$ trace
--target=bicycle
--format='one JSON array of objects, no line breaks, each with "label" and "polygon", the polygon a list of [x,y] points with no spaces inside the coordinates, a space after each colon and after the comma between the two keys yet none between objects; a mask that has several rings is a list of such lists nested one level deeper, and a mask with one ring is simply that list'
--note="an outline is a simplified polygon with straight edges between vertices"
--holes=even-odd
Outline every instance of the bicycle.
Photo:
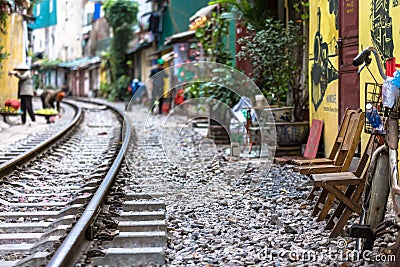
[{"label": "bicycle", "polygon": [[[387,228],[395,223],[395,220],[384,220],[390,192],[391,192],[393,202],[395,219],[400,219],[400,192],[398,168],[398,137],[400,102],[400,93],[393,100],[393,107],[384,107],[383,105],[376,107],[385,120],[381,121],[384,128],[371,133],[376,135],[384,143],[376,149],[372,155],[366,176],[363,196],[362,211],[359,224],[353,225],[350,230],[350,236],[358,238],[356,247],[360,250],[372,250],[375,239],[386,232]],[[374,76],[368,67],[372,61],[370,57],[371,53],[374,54],[380,75],[386,83],[391,82],[391,77],[386,76],[383,69],[381,60],[375,47],[368,47],[356,56],[353,61],[353,66],[361,66],[358,72],[359,74],[366,67],[372,76]]]}]

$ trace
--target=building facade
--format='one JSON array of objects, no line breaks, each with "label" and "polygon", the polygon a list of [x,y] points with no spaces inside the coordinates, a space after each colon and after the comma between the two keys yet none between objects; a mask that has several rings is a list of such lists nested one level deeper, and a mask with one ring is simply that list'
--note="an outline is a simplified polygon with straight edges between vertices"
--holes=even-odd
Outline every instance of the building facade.
[{"label": "building facade", "polygon": [[50,60],[58,60],[65,62],[73,60],[82,57],[82,34],[84,11],[84,1],[60,1],[51,0],[47,1],[41,1],[35,6],[33,14],[35,18],[34,23],[29,24],[29,28],[32,29],[31,38],[33,53],[42,53]]},{"label": "building facade", "polygon": [[35,21],[29,25],[31,32],[30,36],[32,53],[37,61],[33,64],[33,68],[38,76],[38,82],[36,86],[42,89],[62,89],[73,95],[80,96],[91,96],[96,94],[100,88],[100,57],[97,55],[108,47],[110,38],[110,31],[101,9],[102,1],[75,0],[58,1],[51,0],[39,2],[34,8],[33,13]]},{"label": "building facade", "polygon": [[[365,110],[365,104],[370,100],[366,99],[366,87],[368,91],[373,90],[373,84],[383,82],[379,74],[374,58],[369,68],[371,73],[366,70],[362,71],[360,75],[357,74],[358,68],[352,65],[353,58],[365,48],[372,46],[376,48],[383,62],[390,60],[394,61],[400,50],[397,46],[400,41],[400,36],[396,34],[394,26],[399,19],[400,7],[397,1],[391,1],[387,0],[377,1],[370,0],[366,1],[350,0],[341,1],[335,0],[310,2],[310,35],[309,52],[310,56],[309,67],[309,73],[310,117],[324,121],[323,141],[324,139],[325,154],[329,153],[333,143],[346,108],[360,108]],[[364,146],[367,138],[365,132],[361,140]]]}]

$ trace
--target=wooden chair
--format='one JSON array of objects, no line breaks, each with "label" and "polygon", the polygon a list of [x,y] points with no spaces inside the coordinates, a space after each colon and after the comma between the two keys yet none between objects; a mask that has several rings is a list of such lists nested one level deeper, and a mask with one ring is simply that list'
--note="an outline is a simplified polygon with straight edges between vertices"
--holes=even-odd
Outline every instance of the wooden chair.
[{"label": "wooden chair", "polygon": [[354,114],[360,112],[360,110],[352,110],[348,108],[346,110],[340,126],[339,131],[329,156],[326,158],[307,159],[299,160],[292,160],[291,163],[295,165],[303,166],[305,165],[326,164],[333,164],[345,137],[345,136],[350,119],[351,114]]},{"label": "wooden chair", "polygon": [[349,116],[348,126],[346,127],[342,142],[336,156],[334,163],[330,164],[318,164],[303,166],[297,166],[292,170],[308,175],[320,173],[327,173],[340,172],[347,171],[350,165],[356,149],[360,140],[363,127],[364,123],[365,113],[360,110],[356,112],[352,112]]},{"label": "wooden chair", "polygon": [[311,178],[314,182],[314,188],[322,187],[322,191],[315,205],[312,215],[318,217],[317,222],[325,219],[333,204],[336,198],[340,201],[334,213],[331,217],[326,227],[327,230],[334,228],[331,233],[331,237],[335,237],[339,235],[352,213],[354,212],[360,215],[361,211],[360,199],[364,188],[366,174],[368,167],[367,163],[376,147],[375,137],[371,135],[363,154],[355,171],[351,172],[316,174],[311,175]]}]

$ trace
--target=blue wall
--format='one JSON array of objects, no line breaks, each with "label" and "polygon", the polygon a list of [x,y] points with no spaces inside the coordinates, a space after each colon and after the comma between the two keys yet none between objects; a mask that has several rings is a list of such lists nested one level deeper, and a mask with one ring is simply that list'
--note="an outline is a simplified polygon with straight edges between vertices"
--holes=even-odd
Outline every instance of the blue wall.
[{"label": "blue wall", "polygon": [[33,13],[35,20],[35,22],[29,24],[29,28],[34,29],[43,28],[58,24],[57,23],[57,0],[42,0],[37,4],[35,5]]}]

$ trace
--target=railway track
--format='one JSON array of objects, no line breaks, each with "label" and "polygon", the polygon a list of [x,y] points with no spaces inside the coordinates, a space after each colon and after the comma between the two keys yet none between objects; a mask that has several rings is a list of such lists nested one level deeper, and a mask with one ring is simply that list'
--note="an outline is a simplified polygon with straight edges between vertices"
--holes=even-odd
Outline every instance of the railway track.
[{"label": "railway track", "polygon": [[[79,104],[72,100],[69,105],[75,105],[76,114],[70,124],[62,132],[32,139],[25,150],[19,148],[19,154],[10,155],[1,163],[0,198],[0,266],[72,266],[97,265],[132,266],[153,264],[164,265],[164,247],[166,242],[165,206],[160,194],[151,194],[127,185],[134,183],[129,173],[129,168],[124,160],[124,156],[129,146],[131,133],[130,124],[120,111],[107,104],[101,103]],[[121,140],[122,132],[126,137]]]},{"label": "railway track", "polygon": [[69,122],[62,124],[60,129],[57,127],[49,127],[45,133],[41,133],[37,135],[24,140],[15,145],[11,148],[3,152],[0,156],[0,177],[4,176],[9,172],[14,170],[15,166],[21,165],[35,157],[38,154],[44,151],[50,147],[56,142],[64,135],[65,135],[76,125],[77,125],[82,117],[82,110],[76,105],[70,102],[66,101],[64,103],[69,106],[70,109],[74,111],[74,115],[72,116],[69,115]]}]

